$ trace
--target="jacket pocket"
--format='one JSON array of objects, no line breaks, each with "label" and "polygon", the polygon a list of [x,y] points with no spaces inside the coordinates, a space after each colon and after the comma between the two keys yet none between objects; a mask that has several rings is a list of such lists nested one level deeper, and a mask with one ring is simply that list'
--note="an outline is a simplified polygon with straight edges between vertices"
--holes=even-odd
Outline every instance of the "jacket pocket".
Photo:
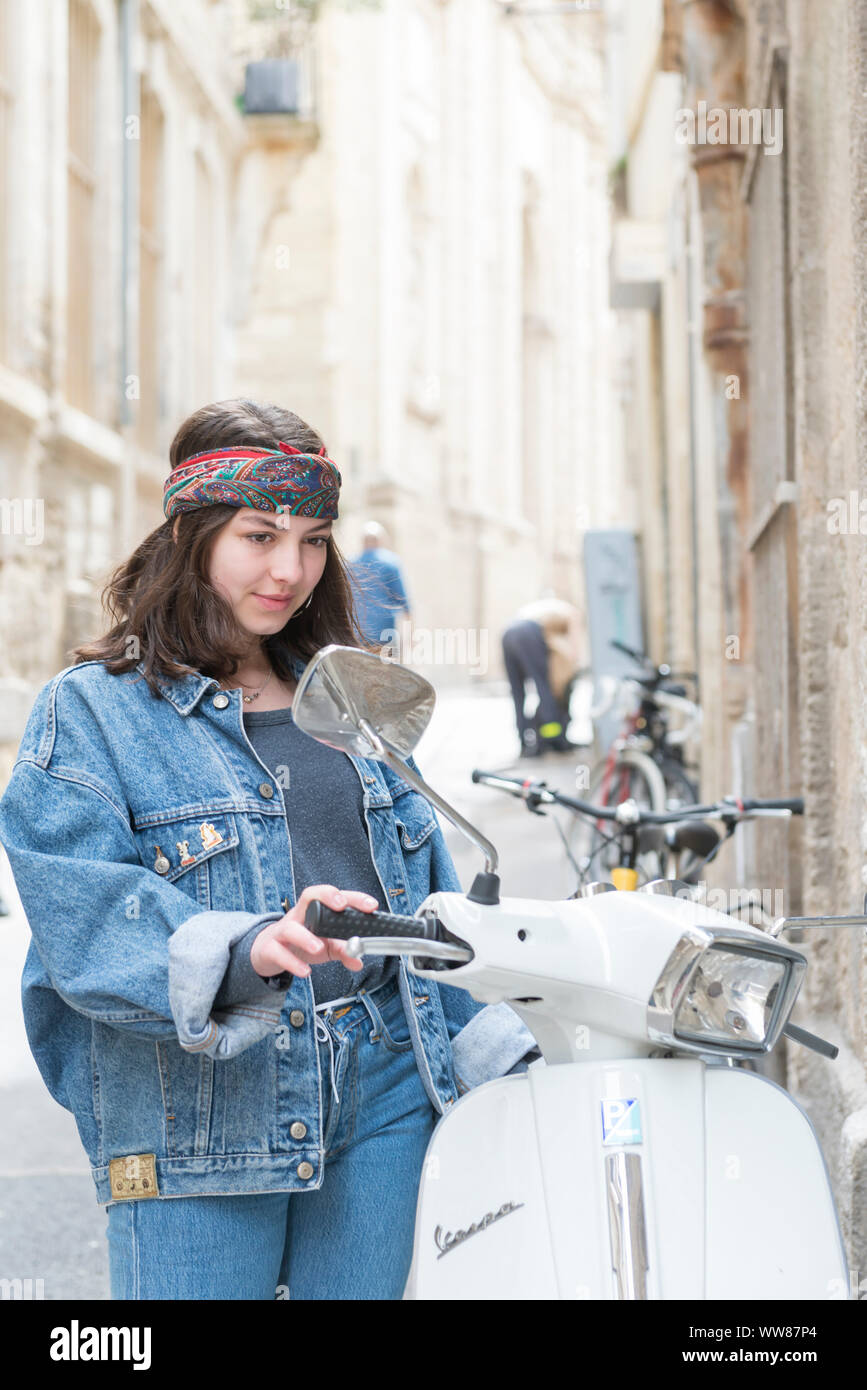
[{"label": "jacket pocket", "polygon": [[431,805],[421,793],[408,789],[404,793],[393,797],[393,811],[403,850],[416,850],[433,834],[437,825]]},{"label": "jacket pocket", "polygon": [[[179,1129],[184,1123],[183,1109],[176,1111],[174,1104],[166,1108],[159,1059],[159,1048],[165,1045],[123,1033],[106,1025],[94,1021],[91,1057],[95,1095],[98,1099],[100,1138],[99,1155],[101,1163],[122,1155],[153,1152],[159,1157],[172,1154],[171,1122],[166,1116],[177,1114]],[[183,1108],[183,1099],[178,1092],[175,1100]]]},{"label": "jacket pocket", "polygon": [[238,910],[243,902],[239,857],[239,835],[234,815],[225,813],[175,816],[167,812],[139,818],[133,823],[133,828],[141,859],[145,866],[189,895],[204,910],[215,909]]},{"label": "jacket pocket", "polygon": [[208,1153],[212,1155],[247,1154],[266,1154],[278,1151],[277,1136],[279,1034],[271,1033],[236,1056],[219,1062],[213,1072],[214,1088]]},{"label": "jacket pocket", "polygon": [[208,1154],[214,1086],[214,1060],[203,1054],[189,1055],[173,1044],[156,1042],[155,1046],[162,1093],[167,1155],[171,1157],[184,1156],[199,1156]]}]

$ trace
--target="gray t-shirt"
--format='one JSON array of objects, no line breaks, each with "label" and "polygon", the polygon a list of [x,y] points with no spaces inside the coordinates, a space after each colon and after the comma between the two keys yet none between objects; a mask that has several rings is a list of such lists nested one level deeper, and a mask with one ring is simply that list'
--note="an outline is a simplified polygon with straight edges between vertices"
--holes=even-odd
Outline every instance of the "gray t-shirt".
[{"label": "gray t-shirt", "polygon": [[[291,708],[244,712],[244,728],[256,752],[283,790],[291,841],[296,900],[308,885],[327,883],[343,889],[368,893],[377,899],[379,911],[389,910],[374,866],[364,812],[362,790],[356,770],[346,754],[318,742],[297,728]],[[352,972],[337,960],[310,967],[316,1003],[354,993],[362,986],[369,991],[399,971],[398,956],[363,956],[361,972]],[[289,886],[287,845],[287,892]]]}]

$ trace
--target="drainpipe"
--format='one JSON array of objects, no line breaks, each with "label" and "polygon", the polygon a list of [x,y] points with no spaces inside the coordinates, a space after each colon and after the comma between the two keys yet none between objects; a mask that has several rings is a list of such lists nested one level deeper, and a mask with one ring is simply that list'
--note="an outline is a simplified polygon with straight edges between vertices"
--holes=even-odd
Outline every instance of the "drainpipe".
[{"label": "drainpipe", "polygon": [[[748,463],[748,395],[747,358],[749,338],[746,301],[746,214],[739,189],[747,147],[731,144],[694,144],[689,147],[701,211],[704,300],[702,307],[702,345],[713,383],[715,444],[720,532],[721,572],[725,636],[736,635],[740,638],[740,661],[721,660],[727,715],[732,724],[743,714],[746,695],[746,672],[752,649],[752,623],[749,577],[744,546],[751,515]],[[729,0],[683,0],[680,13],[686,108],[696,111],[700,102],[726,111],[744,106],[745,33],[743,21]],[[727,378],[737,378],[738,397],[727,398]]]}]

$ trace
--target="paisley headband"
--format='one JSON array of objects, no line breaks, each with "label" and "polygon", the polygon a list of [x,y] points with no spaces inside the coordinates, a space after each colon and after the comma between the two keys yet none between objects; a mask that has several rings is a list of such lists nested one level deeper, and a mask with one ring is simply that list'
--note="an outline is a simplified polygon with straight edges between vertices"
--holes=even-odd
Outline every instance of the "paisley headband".
[{"label": "paisley headband", "polygon": [[317,455],[306,453],[279,441],[276,450],[242,446],[217,449],[193,455],[173,470],[164,484],[163,508],[166,518],[201,507],[222,504],[336,520],[341,476],[335,464],[328,458],[324,445]]}]

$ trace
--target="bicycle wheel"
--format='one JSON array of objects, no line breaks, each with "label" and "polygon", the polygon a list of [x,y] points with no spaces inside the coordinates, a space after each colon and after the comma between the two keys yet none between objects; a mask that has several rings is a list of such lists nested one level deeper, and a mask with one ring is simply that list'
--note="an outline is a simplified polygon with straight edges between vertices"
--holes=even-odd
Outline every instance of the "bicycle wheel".
[{"label": "bicycle wheel", "polygon": [[665,757],[657,762],[663,777],[666,789],[666,809],[675,809],[680,806],[696,804],[700,798],[697,784],[688,776],[683,767],[677,760]]},{"label": "bicycle wheel", "polygon": [[[606,760],[598,765],[591,774],[589,790],[581,790],[581,799],[597,805],[615,806],[631,798],[644,810],[660,809],[660,780],[644,767],[645,758],[625,752],[610,766]],[[592,822],[577,814],[573,817],[568,836],[571,853],[579,867],[583,881],[608,878],[620,861],[620,840],[611,838],[616,828],[611,822]],[[636,863],[640,884],[662,876],[665,871],[665,853],[650,848],[637,856]]]}]

